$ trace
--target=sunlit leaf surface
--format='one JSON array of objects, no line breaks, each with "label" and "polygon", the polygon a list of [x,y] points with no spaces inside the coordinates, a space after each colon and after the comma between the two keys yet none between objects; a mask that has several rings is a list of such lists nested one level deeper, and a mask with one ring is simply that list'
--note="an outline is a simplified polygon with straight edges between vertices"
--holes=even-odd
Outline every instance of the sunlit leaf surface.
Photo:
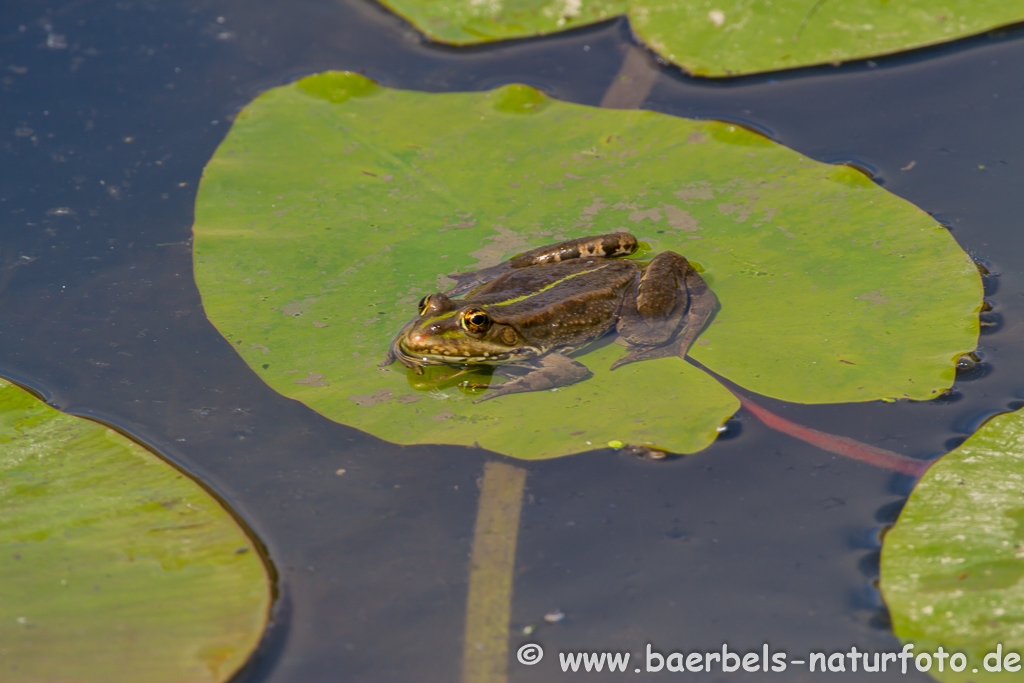
[{"label": "sunlit leaf surface", "polygon": [[0,381],[0,680],[27,683],[57,681],[96,682],[211,682],[227,680],[246,660],[263,632],[270,600],[268,577],[251,541],[219,503],[188,478],[130,440],[101,425],[57,412],[10,383]]},{"label": "sunlit leaf surface", "polygon": [[883,55],[961,38],[1024,20],[1024,2],[985,0],[810,0],[706,0],[702,2],[670,0],[631,0],[628,14],[633,27],[643,40],[662,56],[701,76],[730,76],[845,61]]},{"label": "sunlit leaf surface", "polygon": [[531,247],[582,236],[628,229],[650,245],[650,254],[673,249],[701,266],[722,307],[690,354],[716,372],[756,392],[792,401],[829,402],[932,397],[953,382],[953,358],[976,345],[981,288],[978,272],[947,231],[912,205],[886,192],[852,168],[821,164],[734,125],[686,120],[649,112],[599,109],[554,101],[523,85],[483,93],[431,94],[384,89],[356,75],[330,72],[264,93],[243,112],[205,171],[196,206],[195,269],[207,314],[256,372],[275,388],[331,418],[399,443],[475,444],[523,458],[549,457],[600,447],[611,441],[650,443],[682,453],[702,449],[737,406],[734,398],[701,371],[675,358],[641,362],[610,372],[607,367],[626,350],[611,343],[579,358],[595,376],[557,391],[512,395],[477,405],[456,387],[418,392],[401,367],[378,368],[391,338],[415,313],[418,299],[452,284],[445,274],[490,265]]},{"label": "sunlit leaf surface", "polygon": [[895,526],[886,534],[882,555],[882,587],[897,636],[915,644],[915,651],[935,651],[940,644],[946,651],[960,651],[973,659],[963,673],[931,671],[932,675],[943,681],[1021,680],[1024,670],[999,674],[985,671],[983,658],[1001,644],[1004,660],[1007,653],[1024,654],[1024,550],[1024,411],[994,418],[957,449],[940,459],[917,484]]},{"label": "sunlit leaf surface", "polygon": [[1024,20],[1024,1],[950,0],[941,3],[924,0],[618,0],[381,0],[386,6],[401,15],[434,40],[456,44],[470,44],[510,38],[547,34],[627,13],[635,33],[662,56],[698,75],[731,76],[872,57],[953,40]]},{"label": "sunlit leaf surface", "polygon": [[570,28],[594,23],[627,13],[628,0],[384,0],[383,4],[404,17],[433,39],[443,42],[458,44],[469,44],[535,35],[549,34]]}]

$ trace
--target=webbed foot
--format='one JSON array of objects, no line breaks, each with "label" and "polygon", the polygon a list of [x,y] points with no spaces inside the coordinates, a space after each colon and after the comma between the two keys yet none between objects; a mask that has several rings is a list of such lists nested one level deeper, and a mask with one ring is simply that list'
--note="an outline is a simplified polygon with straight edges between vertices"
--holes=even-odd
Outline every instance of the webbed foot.
[{"label": "webbed foot", "polygon": [[474,404],[509,394],[516,393],[539,391],[565,386],[582,380],[591,374],[586,366],[566,356],[556,353],[550,353],[535,360],[530,371],[524,375],[499,385],[493,385],[480,399],[474,400]]},{"label": "webbed foot", "polygon": [[613,370],[624,365],[640,361],[656,359],[678,355],[678,347],[675,343],[662,346],[654,347],[631,347],[630,351],[627,355],[613,363],[610,369]]}]

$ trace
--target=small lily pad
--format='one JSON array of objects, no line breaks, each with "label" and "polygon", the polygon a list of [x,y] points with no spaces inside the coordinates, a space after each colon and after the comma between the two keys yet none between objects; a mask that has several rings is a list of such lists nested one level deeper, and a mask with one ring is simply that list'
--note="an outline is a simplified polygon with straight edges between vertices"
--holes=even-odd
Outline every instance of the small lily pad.
[{"label": "small lily pad", "polygon": [[383,0],[383,4],[408,20],[434,40],[447,43],[464,45],[518,37],[549,34],[602,21],[628,12],[628,0]]},{"label": "small lily pad", "polygon": [[0,649],[0,678],[28,683],[48,681],[216,682],[228,680],[250,656],[265,627],[270,601],[269,580],[253,543],[221,505],[198,485],[137,444],[106,427],[52,409],[19,388],[0,380]]},{"label": "small lily pad", "polygon": [[931,675],[943,681],[1021,680],[1021,671],[989,672],[984,665],[984,657],[1001,646],[1004,663],[1007,653],[1024,654],[1024,446],[1024,411],[995,417],[959,447],[932,466],[913,491],[896,524],[886,535],[882,553],[881,586],[892,617],[894,630],[901,639],[915,645],[915,652],[935,652],[940,644],[946,652],[963,652],[970,661],[963,672],[931,670]]},{"label": "small lily pad", "polygon": [[626,349],[607,343],[579,357],[594,377],[554,391],[512,395],[475,405],[459,387],[418,392],[400,366],[378,367],[394,334],[415,314],[418,299],[453,284],[446,274],[492,265],[528,248],[588,235],[630,230],[649,245],[648,255],[673,249],[697,264],[722,306],[689,355],[728,379],[759,393],[797,402],[837,402],[897,398],[929,399],[952,384],[955,358],[976,345],[981,276],[947,231],[916,207],[885,191],[852,168],[822,164],[732,124],[676,118],[652,112],[609,110],[557,102],[526,86],[509,86],[485,93],[428,94],[381,88],[354,74],[327,73],[266,92],[243,111],[206,169],[197,199],[194,250],[196,278],[208,316],[254,370],[274,388],[331,418],[400,443],[474,444],[522,458],[552,457],[602,446],[614,440],[690,453],[704,448],[739,404],[730,393],[701,371],[673,357],[608,370]]},{"label": "small lily pad", "polygon": [[661,56],[700,76],[731,76],[868,58],[963,38],[1024,20],[1024,1],[998,2],[991,0],[947,0],[938,3],[925,0],[708,0],[701,2],[680,2],[673,0],[382,0],[383,4],[411,22],[433,40],[461,45],[551,33],[627,14],[636,33]]}]

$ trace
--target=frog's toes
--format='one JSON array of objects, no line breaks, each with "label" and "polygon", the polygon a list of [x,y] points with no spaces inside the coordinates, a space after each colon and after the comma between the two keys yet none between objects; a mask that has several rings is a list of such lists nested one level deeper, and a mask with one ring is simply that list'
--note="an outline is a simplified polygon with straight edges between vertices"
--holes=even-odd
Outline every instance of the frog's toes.
[{"label": "frog's toes", "polygon": [[640,361],[649,360],[673,356],[677,355],[677,350],[675,345],[669,344],[669,345],[650,347],[633,347],[627,355],[613,363],[610,369],[613,370],[621,366]]}]

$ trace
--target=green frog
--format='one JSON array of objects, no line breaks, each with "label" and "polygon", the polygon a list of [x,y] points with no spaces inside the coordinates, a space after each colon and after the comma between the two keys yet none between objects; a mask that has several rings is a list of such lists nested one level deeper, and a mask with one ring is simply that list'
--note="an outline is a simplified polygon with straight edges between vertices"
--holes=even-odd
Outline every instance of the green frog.
[{"label": "green frog", "polygon": [[667,250],[645,263],[619,257],[634,253],[639,243],[633,235],[623,232],[577,239],[534,249],[501,264],[476,271],[451,274],[457,283],[449,292],[427,295],[418,304],[419,315],[405,326],[394,339],[382,367],[396,361],[422,375],[424,365],[490,365],[511,380],[491,387],[476,403],[508,394],[558,388],[584,379],[591,373],[568,354],[615,330],[631,349],[611,369],[637,361],[673,356],[683,357],[714,311],[716,298],[697,271],[681,255]]}]

